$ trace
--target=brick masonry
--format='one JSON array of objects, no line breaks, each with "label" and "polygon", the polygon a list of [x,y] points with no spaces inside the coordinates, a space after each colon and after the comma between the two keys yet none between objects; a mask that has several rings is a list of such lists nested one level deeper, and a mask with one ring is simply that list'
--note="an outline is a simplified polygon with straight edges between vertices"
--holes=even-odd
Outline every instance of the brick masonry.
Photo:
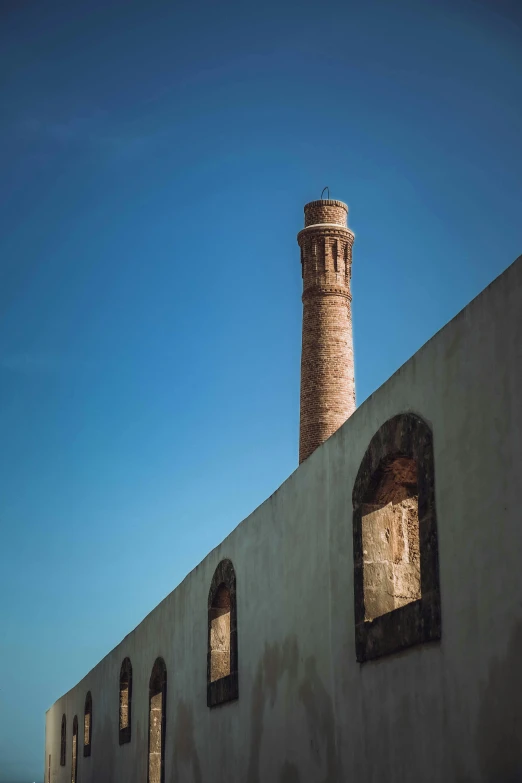
[{"label": "brick masonry", "polygon": [[350,283],[354,234],[347,226],[348,206],[341,201],[326,199],[307,203],[304,208],[305,228],[299,232],[297,239],[300,246],[303,282],[303,314],[301,380],[299,463],[304,460],[342,425],[355,409],[355,393]]}]

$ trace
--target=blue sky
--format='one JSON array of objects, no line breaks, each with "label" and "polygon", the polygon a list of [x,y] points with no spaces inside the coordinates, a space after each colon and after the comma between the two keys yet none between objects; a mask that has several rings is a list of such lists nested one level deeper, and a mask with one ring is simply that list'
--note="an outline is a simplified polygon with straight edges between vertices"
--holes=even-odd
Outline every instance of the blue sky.
[{"label": "blue sky", "polygon": [[0,782],[15,783],[43,780],[44,713],[159,602],[224,537],[296,468],[298,445],[301,278],[296,234],[302,226],[304,203],[319,197],[324,186],[349,205],[354,235],[353,302],[357,397],[359,404],[522,252],[522,8],[519,2],[467,0],[263,3],[77,1],[73,3],[4,0],[1,7],[0,242],[0,505],[2,540],[0,551]]}]

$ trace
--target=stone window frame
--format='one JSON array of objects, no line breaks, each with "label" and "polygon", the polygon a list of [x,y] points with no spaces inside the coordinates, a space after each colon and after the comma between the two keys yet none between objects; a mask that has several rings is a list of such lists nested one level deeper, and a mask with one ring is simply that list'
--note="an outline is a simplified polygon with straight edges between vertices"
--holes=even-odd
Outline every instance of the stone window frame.
[{"label": "stone window frame", "polygon": [[[207,669],[207,707],[212,708],[238,699],[239,695],[238,666],[237,619],[236,573],[231,559],[223,559],[215,569],[208,595],[208,612]],[[230,597],[230,674],[217,680],[211,681],[211,633],[212,609],[217,592],[223,584],[228,590]]]},{"label": "stone window frame", "polygon": [[[119,700],[118,704],[119,712],[118,722],[119,728],[119,745],[128,744],[131,740],[132,701],[132,665],[129,657],[126,657],[122,662],[120,670],[119,685]],[[128,720],[126,728],[121,726],[121,705],[122,685],[127,684],[128,696]]]},{"label": "stone window frame", "polygon": [[[353,513],[354,603],[356,660],[361,663],[393,654],[411,646],[441,640],[441,615],[437,523],[435,503],[435,479],[432,429],[425,420],[413,413],[401,413],[387,420],[373,436],[359,468],[352,493]],[[398,457],[405,457],[415,460],[417,467],[418,506],[419,531],[421,598],[377,617],[371,621],[365,621],[362,526],[362,507],[383,462]]]},{"label": "stone window frame", "polygon": [[[72,735],[71,752],[71,783],[77,783],[78,777],[78,748],[79,742],[78,719],[76,714],[73,719]],[[74,741],[75,736],[76,738],[76,746],[75,748]]]},{"label": "stone window frame", "polygon": [[60,748],[60,766],[66,766],[66,715],[63,713],[61,723]]},{"label": "stone window frame", "polygon": [[[92,735],[93,720],[92,709],[92,696],[89,690],[86,695],[85,701],[84,716],[84,727],[83,736],[84,740],[83,755],[85,757],[91,757]],[[85,721],[88,714],[90,717],[89,724],[88,743],[85,742]]]},{"label": "stone window frame", "polygon": [[159,655],[156,659],[152,668],[149,683],[148,712],[148,736],[147,759],[147,783],[150,783],[150,758],[151,714],[151,702],[152,696],[156,694],[161,690],[162,696],[162,714],[161,737],[161,755],[160,778],[160,783],[165,783],[166,730],[167,694],[167,670],[165,662],[163,658]]}]

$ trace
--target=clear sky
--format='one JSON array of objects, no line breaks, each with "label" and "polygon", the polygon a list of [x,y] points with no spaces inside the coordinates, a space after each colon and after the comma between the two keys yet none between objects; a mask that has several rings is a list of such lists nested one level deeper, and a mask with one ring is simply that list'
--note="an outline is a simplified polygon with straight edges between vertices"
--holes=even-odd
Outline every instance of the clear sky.
[{"label": "clear sky", "polygon": [[522,252],[522,6],[518,0],[405,0],[220,2],[3,0],[0,4],[1,111],[0,144],[0,561],[0,782],[29,783],[43,779],[44,711],[116,645],[196,564],[296,468],[298,447],[301,280],[296,234],[303,224],[302,208],[328,185],[332,197],[347,201],[356,238],[353,259],[353,302],[357,397],[359,404]]}]

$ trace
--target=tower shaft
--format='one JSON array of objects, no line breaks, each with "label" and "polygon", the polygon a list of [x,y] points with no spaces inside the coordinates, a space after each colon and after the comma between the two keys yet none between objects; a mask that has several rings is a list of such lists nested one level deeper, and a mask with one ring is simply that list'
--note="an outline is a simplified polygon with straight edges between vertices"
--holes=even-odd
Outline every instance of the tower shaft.
[{"label": "tower shaft", "polygon": [[299,232],[297,239],[300,246],[303,282],[303,310],[301,376],[299,463],[304,460],[342,425],[355,409],[355,393],[350,282],[354,234],[347,226],[348,205],[336,200],[326,199],[305,204],[305,228]]}]

